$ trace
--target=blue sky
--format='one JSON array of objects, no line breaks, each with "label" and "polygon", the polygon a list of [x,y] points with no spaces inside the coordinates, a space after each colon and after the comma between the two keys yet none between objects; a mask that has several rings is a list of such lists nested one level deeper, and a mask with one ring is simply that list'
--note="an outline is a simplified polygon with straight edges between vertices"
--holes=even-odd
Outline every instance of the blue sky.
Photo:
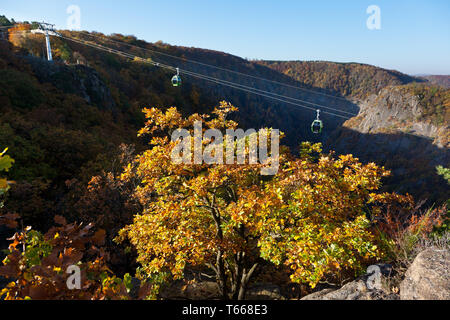
[{"label": "blue sky", "polygon": [[[207,0],[173,0],[169,1],[143,0],[112,1],[101,0],[1,0],[0,13],[21,21],[43,20],[54,23],[60,28],[65,29],[68,16],[66,10],[69,5],[78,5],[81,10],[81,25],[83,30],[111,33],[133,34],[139,38],[152,42],[160,40],[171,44],[213,49],[252,59],[289,60],[321,60],[366,63],[411,74],[450,74],[450,0],[310,0],[306,1],[300,0],[229,0],[225,1]],[[381,30],[369,30],[366,26],[367,15],[366,10],[369,5],[378,5],[381,10]]]}]

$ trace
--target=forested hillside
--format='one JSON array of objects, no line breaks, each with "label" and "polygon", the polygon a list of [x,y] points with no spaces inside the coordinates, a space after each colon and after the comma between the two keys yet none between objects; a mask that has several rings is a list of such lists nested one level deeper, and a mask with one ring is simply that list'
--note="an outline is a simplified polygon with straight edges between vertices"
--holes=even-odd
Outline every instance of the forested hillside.
[{"label": "forested hillside", "polygon": [[267,66],[300,82],[316,87],[323,88],[328,90],[348,97],[364,99],[370,94],[377,93],[381,89],[387,86],[407,84],[413,82],[419,82],[423,80],[406,75],[394,70],[388,70],[369,65],[354,63],[340,63],[321,61],[257,61],[259,64]]},{"label": "forested hillside", "polygon": [[[307,109],[225,86],[183,75],[185,86],[180,87],[183,95],[191,96],[191,100],[181,106],[181,110],[191,111],[204,105],[214,104],[222,100],[226,100],[240,107],[240,112],[233,117],[245,127],[260,127],[266,125],[283,130],[287,135],[287,141],[292,146],[297,146],[300,140],[318,139],[309,130],[310,123],[315,117],[316,104],[329,105],[333,108],[357,114],[359,108],[347,99],[334,99],[331,95],[325,96],[315,93],[320,92],[330,95],[329,91],[314,87],[294,80],[267,67],[224,53],[203,49],[172,46],[160,42],[152,44],[139,40],[132,36],[113,35],[107,37],[98,33],[65,32],[66,35],[102,44],[108,47],[127,52],[162,63],[214,77],[249,87],[254,87],[264,91],[298,99]],[[173,93],[180,91],[170,88],[170,79],[173,74],[153,66],[140,63],[128,63],[122,58],[66,40],[54,39],[55,56],[71,63],[85,62],[98,71],[104,79],[117,86],[123,95],[129,96],[140,105],[168,106],[160,101],[161,95],[170,100],[169,105],[179,105]],[[42,36],[28,36],[24,42],[19,36],[16,43],[38,56],[42,56]],[[325,138],[337,127],[343,123],[343,119],[324,114],[323,116],[329,124],[324,133]],[[285,83],[294,87],[283,86],[276,82]],[[206,102],[197,100],[202,96],[206,98]],[[269,79],[275,82],[265,81],[260,78]],[[132,92],[128,88],[138,88]],[[213,68],[207,65],[218,66],[218,68]],[[235,72],[224,71],[224,68]],[[140,74],[131,73],[140,71]]]},{"label": "forested hillside", "polygon": [[450,76],[446,75],[430,75],[426,76],[422,76],[421,78],[425,79],[430,82],[438,86],[441,86],[448,89],[449,87],[450,89]]}]

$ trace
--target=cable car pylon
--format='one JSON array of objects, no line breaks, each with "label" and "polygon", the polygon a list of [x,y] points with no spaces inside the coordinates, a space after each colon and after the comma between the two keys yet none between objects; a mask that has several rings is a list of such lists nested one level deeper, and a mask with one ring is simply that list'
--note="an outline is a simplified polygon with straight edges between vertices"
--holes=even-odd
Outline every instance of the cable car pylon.
[{"label": "cable car pylon", "polygon": [[60,36],[60,34],[55,31],[55,26],[56,25],[43,22],[42,23],[38,23],[39,27],[38,29],[34,29],[30,31],[35,34],[38,33],[44,34],[46,39],[46,43],[47,57],[48,61],[52,61],[52,53],[51,48],[50,35],[56,36]]}]

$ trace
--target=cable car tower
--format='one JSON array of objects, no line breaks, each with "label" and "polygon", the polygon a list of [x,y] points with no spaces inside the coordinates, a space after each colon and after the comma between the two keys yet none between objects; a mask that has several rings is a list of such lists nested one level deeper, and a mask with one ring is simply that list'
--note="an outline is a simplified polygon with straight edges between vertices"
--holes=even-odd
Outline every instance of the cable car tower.
[{"label": "cable car tower", "polygon": [[46,43],[47,55],[48,61],[53,61],[52,56],[50,39],[50,35],[56,36],[60,36],[60,34],[55,31],[55,26],[56,25],[47,23],[41,22],[43,23],[38,23],[39,25],[38,29],[31,30],[32,33],[40,33],[45,35],[46,39]]}]

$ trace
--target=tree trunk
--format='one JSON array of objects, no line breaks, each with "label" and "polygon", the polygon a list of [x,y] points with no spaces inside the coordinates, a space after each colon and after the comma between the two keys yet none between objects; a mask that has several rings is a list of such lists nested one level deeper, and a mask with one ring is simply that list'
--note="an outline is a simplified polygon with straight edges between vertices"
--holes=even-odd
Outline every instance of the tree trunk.
[{"label": "tree trunk", "polygon": [[248,283],[251,277],[258,265],[258,263],[255,263],[247,273],[245,269],[244,269],[241,280],[238,297],[238,300],[242,300],[245,299],[245,295],[247,288]]},{"label": "tree trunk", "polygon": [[239,252],[238,252],[235,257],[235,267],[234,274],[232,271],[232,299],[234,300],[238,300],[239,296],[240,289],[240,285],[242,280],[243,264],[243,260],[245,253]]},{"label": "tree trunk", "polygon": [[219,288],[222,294],[222,298],[225,300],[229,299],[227,283],[227,279],[225,269],[222,252],[220,249],[217,254],[217,258],[216,262],[217,268],[217,273]]}]

